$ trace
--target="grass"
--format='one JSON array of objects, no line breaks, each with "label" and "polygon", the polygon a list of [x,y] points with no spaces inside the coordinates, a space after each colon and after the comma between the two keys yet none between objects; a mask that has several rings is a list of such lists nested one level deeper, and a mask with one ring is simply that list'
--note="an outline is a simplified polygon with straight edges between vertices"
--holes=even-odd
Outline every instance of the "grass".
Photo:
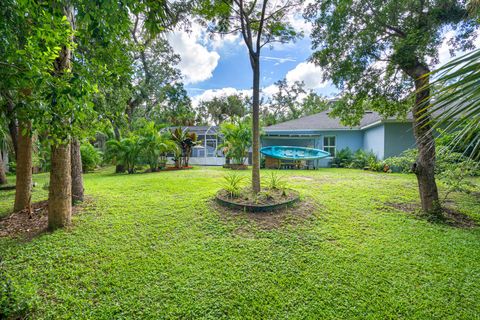
[{"label": "grass", "polygon": [[[247,218],[222,220],[219,213],[211,209],[209,202],[220,186],[226,170],[218,168],[197,168],[193,170],[131,175],[114,175],[111,168],[85,176],[86,193],[96,201],[73,219],[73,228],[42,235],[28,242],[0,237],[0,255],[4,257],[6,269],[21,297],[31,306],[30,317],[37,319],[203,318],[290,319],[478,319],[480,307],[480,228],[462,229],[427,222],[407,213],[385,206],[386,202],[417,202],[416,180],[413,175],[385,174],[343,169],[324,169],[316,171],[281,171],[289,185],[319,204],[318,210],[304,222],[266,231]],[[480,201],[473,196],[456,194],[455,199],[460,210],[480,223]],[[35,187],[34,200],[44,199],[48,194],[41,187],[48,175],[35,175],[40,187]],[[2,192],[0,210],[5,213],[13,204],[13,192]],[[241,228],[249,233],[235,232]]]}]

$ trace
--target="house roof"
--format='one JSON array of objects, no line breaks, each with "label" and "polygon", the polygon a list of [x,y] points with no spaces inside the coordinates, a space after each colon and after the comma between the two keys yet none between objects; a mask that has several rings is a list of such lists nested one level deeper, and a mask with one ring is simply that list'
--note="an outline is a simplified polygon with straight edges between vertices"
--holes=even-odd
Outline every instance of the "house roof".
[{"label": "house roof", "polygon": [[[385,119],[381,115],[376,112],[370,111],[366,111],[358,126],[351,127],[342,125],[338,118],[331,118],[329,115],[330,111],[325,111],[319,113],[288,121],[269,126],[263,129],[265,132],[274,131],[285,131],[296,130],[309,131],[332,130],[340,130],[342,129],[347,130],[354,129],[358,130],[377,123]],[[412,120],[411,112],[405,121]],[[391,121],[395,119],[387,119]]]}]

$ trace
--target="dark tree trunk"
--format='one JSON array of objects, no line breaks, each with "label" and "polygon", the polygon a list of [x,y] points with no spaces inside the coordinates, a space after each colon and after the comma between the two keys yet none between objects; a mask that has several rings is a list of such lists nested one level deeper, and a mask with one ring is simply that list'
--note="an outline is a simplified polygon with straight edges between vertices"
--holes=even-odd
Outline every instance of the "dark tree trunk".
[{"label": "dark tree trunk", "polygon": [[52,146],[51,153],[51,160],[50,183],[48,205],[48,226],[49,230],[54,230],[68,225],[71,221],[71,214],[72,196],[71,192],[72,188],[71,171],[71,159],[70,144],[61,144]]},{"label": "dark tree trunk", "polygon": [[412,110],[413,118],[413,130],[418,150],[418,157],[413,167],[413,170],[417,178],[422,209],[426,213],[437,215],[441,215],[441,210],[435,176],[435,164],[436,158],[435,143],[430,122],[431,118],[428,111],[430,93],[429,84],[429,70],[427,66],[418,63],[414,68],[408,70],[408,74],[414,79],[416,92],[415,100],[415,104]]},{"label": "dark tree trunk", "polygon": [[3,185],[8,183],[6,175],[5,166],[3,161],[3,157],[1,151],[0,154],[0,185]]},{"label": "dark tree trunk", "polygon": [[260,65],[259,56],[258,54],[252,57],[251,56],[251,61],[253,73],[253,85],[252,108],[252,152],[252,189],[255,194],[259,192],[261,188],[260,181],[260,155],[259,151],[260,145],[260,131],[259,122],[260,88]]},{"label": "dark tree trunk", "polygon": [[78,139],[74,138],[71,145],[71,168],[72,190],[72,203],[80,202],[84,200],[84,192],[82,171],[82,165],[80,147],[80,143]]},{"label": "dark tree trunk", "polygon": [[19,125],[18,150],[16,170],[16,187],[14,211],[19,211],[29,207],[31,199],[32,175],[32,147],[31,124],[30,122],[20,122]]}]

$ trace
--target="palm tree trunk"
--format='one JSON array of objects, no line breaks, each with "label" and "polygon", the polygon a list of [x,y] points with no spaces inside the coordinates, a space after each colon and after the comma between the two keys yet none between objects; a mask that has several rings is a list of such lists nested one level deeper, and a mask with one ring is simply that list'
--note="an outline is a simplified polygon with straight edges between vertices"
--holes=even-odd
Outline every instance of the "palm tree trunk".
[{"label": "palm tree trunk", "polygon": [[32,146],[31,123],[27,121],[25,122],[19,122],[18,149],[16,171],[16,191],[15,196],[14,211],[20,211],[30,206],[32,181]]},{"label": "palm tree trunk", "polygon": [[54,230],[70,224],[71,220],[72,191],[71,168],[71,157],[70,144],[61,144],[59,145],[53,145],[51,151],[51,160],[50,183],[48,203],[48,226],[49,230]]},{"label": "palm tree trunk", "polygon": [[253,77],[252,118],[252,133],[253,137],[252,146],[252,189],[255,194],[260,192],[260,152],[259,154],[260,143],[259,113],[260,95],[260,63],[258,55],[253,56],[255,57],[251,57],[253,73]]},{"label": "palm tree trunk", "polygon": [[80,148],[80,143],[78,139],[74,138],[71,145],[71,168],[72,190],[72,203],[80,202],[84,200],[84,192],[82,171],[82,164]]}]

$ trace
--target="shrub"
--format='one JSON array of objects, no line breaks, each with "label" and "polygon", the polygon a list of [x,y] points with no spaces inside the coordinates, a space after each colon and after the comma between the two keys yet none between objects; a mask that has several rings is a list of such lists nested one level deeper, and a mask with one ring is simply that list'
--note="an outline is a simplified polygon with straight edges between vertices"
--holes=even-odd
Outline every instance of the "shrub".
[{"label": "shrub", "polygon": [[87,143],[80,146],[81,157],[82,163],[82,168],[84,173],[92,171],[102,162],[102,153],[89,143]]},{"label": "shrub", "polygon": [[378,161],[376,156],[372,151],[368,151],[368,152],[361,149],[360,149],[354,153],[352,162],[350,163],[349,167],[352,168],[362,169],[367,168],[371,168],[371,166],[375,167],[376,169],[377,163]]},{"label": "shrub", "polygon": [[385,167],[388,170],[392,172],[407,173],[411,173],[413,164],[416,160],[418,153],[416,149],[409,149],[402,152],[401,156],[390,157],[384,160],[383,163]]},{"label": "shrub", "polygon": [[347,147],[337,152],[336,157],[333,159],[332,164],[333,167],[345,168],[350,166],[353,160],[353,153],[350,148]]}]

